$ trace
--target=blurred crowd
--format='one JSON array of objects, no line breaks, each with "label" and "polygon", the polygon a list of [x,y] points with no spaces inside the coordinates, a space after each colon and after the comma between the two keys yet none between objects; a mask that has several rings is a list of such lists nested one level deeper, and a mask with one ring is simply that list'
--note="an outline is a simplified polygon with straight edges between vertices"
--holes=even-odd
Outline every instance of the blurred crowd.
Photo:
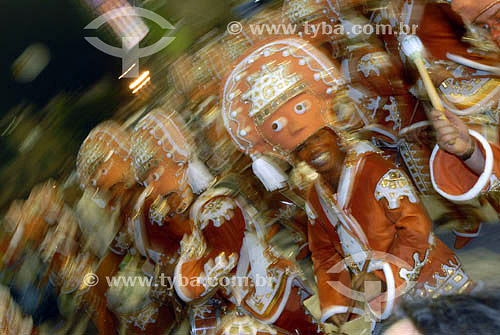
[{"label": "blurred crowd", "polygon": [[[485,293],[482,283],[469,274],[455,252],[481,236],[481,226],[497,219],[483,213],[500,210],[500,142],[499,134],[500,88],[500,1],[484,0],[425,1],[421,0],[286,0],[282,2],[254,1],[237,5],[238,18],[221,31],[213,30],[167,65],[161,93],[148,91],[145,109],[128,104],[123,114],[97,125],[80,145],[73,174],[35,186],[25,200],[14,200],[5,214],[0,234],[0,334],[191,334],[195,335],[264,334],[430,334],[494,334],[500,332],[498,292]],[[434,233],[437,226],[454,232],[454,245],[446,245]]]}]

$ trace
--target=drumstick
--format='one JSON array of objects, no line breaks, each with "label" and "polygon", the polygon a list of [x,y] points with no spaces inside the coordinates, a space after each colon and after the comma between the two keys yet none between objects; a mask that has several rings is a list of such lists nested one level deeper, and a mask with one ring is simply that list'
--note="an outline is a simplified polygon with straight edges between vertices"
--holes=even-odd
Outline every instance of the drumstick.
[{"label": "drumstick", "polygon": [[415,64],[421,77],[427,93],[429,97],[434,108],[439,111],[444,112],[444,109],[442,105],[441,100],[438,94],[436,89],[433,84],[427,70],[424,65],[423,56],[424,47],[420,39],[415,35],[407,35],[401,43],[401,47],[406,56],[410,58]]},{"label": "drumstick", "polygon": [[[356,300],[352,299],[350,304],[346,313],[346,316],[343,323],[339,326],[338,330],[338,334],[345,334],[342,332],[342,328],[345,323],[348,322],[349,318],[352,313],[353,310],[356,303]],[[364,263],[363,268],[361,272],[361,274],[366,273],[368,272],[368,268],[371,261],[370,259],[366,259]],[[361,287],[362,283],[358,283],[357,287],[352,287],[353,290],[357,292]],[[368,303],[368,302],[369,301],[365,302]]]}]

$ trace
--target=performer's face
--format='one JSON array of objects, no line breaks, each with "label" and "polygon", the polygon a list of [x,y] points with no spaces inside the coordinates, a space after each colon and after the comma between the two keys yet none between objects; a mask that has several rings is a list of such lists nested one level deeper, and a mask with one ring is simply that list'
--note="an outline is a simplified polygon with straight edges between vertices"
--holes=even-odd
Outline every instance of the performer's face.
[{"label": "performer's face", "polygon": [[492,38],[500,49],[500,3],[493,6],[478,17],[475,22],[479,24],[483,24],[487,26]]},{"label": "performer's face", "polygon": [[92,179],[96,181],[94,187],[101,192],[107,193],[107,194],[111,200],[119,198],[124,194],[122,193],[126,191],[135,184],[135,180],[130,163],[129,161],[123,161],[122,159],[113,157],[102,164],[97,170]]},{"label": "performer's face", "polygon": [[337,141],[337,137],[330,129],[323,128],[314,134],[295,150],[296,158],[307,163],[319,173],[330,173],[339,174],[341,170],[345,155],[344,151],[341,151]]},{"label": "performer's face", "polygon": [[487,25],[492,38],[500,48],[500,3],[497,3],[483,12],[482,11],[492,4],[492,0],[452,0],[452,6],[453,10],[460,14],[466,22],[481,25]]}]

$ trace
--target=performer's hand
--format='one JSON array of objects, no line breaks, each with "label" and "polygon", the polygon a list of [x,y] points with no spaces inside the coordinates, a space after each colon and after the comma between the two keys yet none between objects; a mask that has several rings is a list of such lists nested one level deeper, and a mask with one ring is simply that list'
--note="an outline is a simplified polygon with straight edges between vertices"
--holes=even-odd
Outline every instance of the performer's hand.
[{"label": "performer's hand", "polygon": [[464,160],[470,158],[475,148],[475,142],[469,134],[467,126],[454,114],[448,111],[445,112],[446,118],[441,111],[433,110],[429,113],[429,117],[436,131],[436,137],[438,145],[447,152],[455,155]]}]

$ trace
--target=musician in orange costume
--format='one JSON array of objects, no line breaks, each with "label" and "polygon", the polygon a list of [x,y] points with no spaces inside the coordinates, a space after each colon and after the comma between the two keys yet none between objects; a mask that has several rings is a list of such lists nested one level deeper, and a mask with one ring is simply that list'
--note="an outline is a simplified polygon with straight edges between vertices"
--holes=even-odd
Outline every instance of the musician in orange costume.
[{"label": "musician in orange costume", "polygon": [[482,0],[478,1],[462,0],[452,0],[451,5],[452,9],[461,16],[465,23],[470,23],[480,25],[486,25],[487,29],[490,34],[489,38],[491,38],[500,48],[500,26],[499,22],[500,14],[500,3],[495,0]]},{"label": "musician in orange costume", "polygon": [[[100,333],[105,334],[115,334],[119,326],[119,322],[107,307],[106,294],[109,288],[105,279],[107,277],[111,278],[117,271],[133,242],[129,235],[127,223],[131,216],[133,207],[142,189],[135,181],[131,164],[129,141],[129,135],[121,125],[112,121],[106,121],[95,127],[89,134],[80,147],[77,159],[77,172],[79,176],[81,187],[93,191],[96,203],[110,211],[119,210],[117,225],[113,230],[117,232],[104,256],[101,260],[95,274],[101,279],[98,284],[90,289],[86,296],[87,307],[93,312],[94,322]],[[104,224],[113,224],[113,222],[107,222]]]},{"label": "musician in orange costume", "polygon": [[[342,106],[343,112],[339,116],[343,122],[349,122],[352,129],[359,128],[363,138],[371,140],[384,150],[384,154],[393,156],[395,163],[402,160],[419,192],[426,195],[433,193],[427,161],[431,151],[424,145],[415,141],[410,141],[399,134],[410,126],[414,127],[425,122],[426,116],[422,105],[410,92],[411,85],[405,78],[399,52],[391,53],[390,45],[380,38],[394,38],[398,35],[381,36],[358,33],[351,28],[355,25],[366,26],[372,24],[359,13],[351,11],[339,21],[337,7],[343,2],[291,0],[284,3],[284,14],[294,22],[303,23],[302,30],[303,37],[313,40],[315,45],[330,41],[334,60],[339,62],[341,71],[347,82],[346,99],[338,99],[338,104]],[[305,34],[305,23],[318,25],[325,24],[342,26],[344,34],[335,33],[325,36],[319,34],[313,37]],[[380,21],[386,19],[378,11],[372,14],[377,23],[387,23]],[[393,30],[399,29],[399,22],[392,18]]]},{"label": "musician in orange costume", "polygon": [[[411,1],[390,1],[388,7],[373,13],[372,21],[379,24],[391,24],[393,32],[398,32],[404,23],[408,30],[395,34],[386,34],[382,36],[389,54],[398,58],[400,54],[399,42],[408,34],[416,34],[422,41],[426,49],[425,55],[425,63],[431,78],[440,93],[445,108],[460,116],[470,127],[484,135],[493,142],[498,142],[497,125],[500,108],[498,101],[500,94],[498,74],[500,70],[498,66],[500,60],[495,46],[488,37],[477,34],[478,27],[471,25],[471,20],[463,22],[459,15],[452,10],[454,4],[409,0]],[[429,164],[433,143],[424,137],[431,138],[426,133],[430,128],[428,120],[409,125],[401,130],[400,150],[401,155],[419,191],[426,195],[436,195],[433,189],[430,175]],[[480,214],[479,208],[482,204],[470,205],[466,207],[457,205],[438,197],[441,205],[448,209],[439,221],[460,221],[453,230],[456,236],[455,248],[462,248],[479,234],[481,221],[486,220]],[[418,106],[420,110],[424,107],[430,110],[426,94],[422,87],[422,83],[419,79],[410,91],[419,98]],[[412,62],[402,55],[402,60],[406,70],[406,78],[412,85],[417,75]],[[458,0],[459,3],[475,6],[478,2]],[[425,115],[417,112],[418,121],[425,120]]]},{"label": "musician in orange costume", "polygon": [[144,190],[136,204],[134,218],[131,222],[130,230],[134,237],[135,246],[139,253],[147,259],[147,263],[143,268],[144,273],[157,276],[162,274],[164,283],[156,287],[153,293],[170,302],[174,308],[176,320],[181,321],[183,308],[172,287],[166,288],[165,278],[173,278],[176,265],[180,262],[181,248],[181,240],[192,232],[192,226],[189,217],[189,209],[196,195],[203,191],[214,182],[214,178],[203,164],[198,160],[191,147],[191,139],[181,118],[173,112],[167,113],[161,110],[156,110],[151,112],[139,121],[132,132],[131,140],[134,171],[137,181],[145,186]]},{"label": "musician in orange costume", "polygon": [[[340,137],[336,132],[331,111],[336,97],[343,88],[344,82],[339,72],[327,57],[303,40],[291,38],[271,40],[252,49],[240,59],[226,79],[222,91],[222,111],[225,125],[237,145],[254,159],[254,171],[270,189],[286,186],[285,174],[270,163],[266,155],[286,160],[293,165],[303,160],[316,170],[318,176],[309,191],[308,213],[310,218],[309,239],[318,285],[322,311],[322,322],[330,321],[339,324],[344,320],[351,304],[350,298],[335,290],[328,282],[341,283],[349,288],[353,284],[369,280],[381,280],[386,288],[385,303],[370,309],[377,318],[388,318],[397,291],[412,281],[417,281],[412,293],[422,296],[464,291],[472,284],[456,256],[431,233],[431,223],[410,182],[403,172],[377,154],[371,146],[362,142],[356,142],[339,146]],[[383,257],[366,259],[366,251],[374,251],[397,257],[403,264],[389,264]],[[354,257],[347,270],[342,267],[337,271],[329,271],[348,256]],[[353,308],[353,314],[363,314],[361,310]],[[366,269],[361,270],[366,262],[370,262]]]},{"label": "musician in orange costume", "polygon": [[[107,289],[106,282],[101,281],[94,289],[98,295],[112,311],[115,317],[103,320],[97,325],[111,333],[115,332],[119,325],[126,327],[128,332],[132,334],[146,333],[151,334],[170,332],[180,322],[182,308],[176,299],[173,291],[162,278],[162,274],[170,275],[177,259],[178,244],[184,233],[191,231],[182,214],[191,201],[192,194],[186,180],[187,161],[177,161],[174,165],[166,163],[166,153],[161,150],[168,144],[169,134],[164,133],[165,128],[170,130],[171,126],[169,122],[162,123],[161,113],[156,112],[149,115],[141,121],[132,134],[133,151],[130,149],[131,141],[130,135],[116,123],[107,123],[100,126],[92,132],[82,146],[79,157],[79,170],[84,183],[102,192],[108,207],[119,207],[120,213],[118,232],[112,242],[108,254],[101,263],[97,273],[102,278],[120,275],[117,270],[125,255],[134,247],[146,260],[142,268],[142,273],[156,280],[150,293],[142,296],[140,304],[120,302],[120,291]],[[166,207],[160,194],[165,194],[173,203]],[[145,188],[136,183],[136,177],[149,187]],[[165,145],[158,143],[159,139],[165,139]],[[186,195],[179,203],[182,195]]]},{"label": "musician in orange costume", "polygon": [[231,302],[237,304],[257,320],[280,327],[293,333],[296,329],[303,334],[317,333],[318,328],[306,314],[301,303],[303,299],[311,294],[300,278],[300,271],[296,264],[280,256],[266,241],[265,229],[258,220],[255,209],[250,207],[242,196],[236,196],[237,192],[225,186],[225,179],[201,195],[191,208],[191,216],[194,226],[192,234],[185,237],[181,243],[181,258],[176,268],[174,283],[178,294],[184,301],[193,303],[198,305],[217,292]]},{"label": "musician in orange costume", "polygon": [[[317,328],[300,306],[300,291],[306,290],[298,277],[298,270],[294,264],[278,256],[266,243],[264,228],[254,221],[257,211],[251,208],[244,198],[237,195],[242,191],[226,177],[216,184],[214,179],[207,178],[205,185],[213,185],[191,204],[193,198],[192,189],[187,182],[190,178],[189,171],[185,171],[182,163],[200,166],[191,153],[189,136],[183,132],[182,123],[177,122],[174,115],[151,113],[138,126],[133,141],[141,144],[134,148],[137,166],[148,168],[137,172],[139,179],[147,184],[145,203],[152,203],[148,222],[156,232],[157,236],[178,224],[180,233],[170,232],[170,238],[177,238],[176,243],[180,243],[180,249],[171,263],[175,266],[174,283],[176,292],[183,301],[196,305],[194,311],[193,328],[217,328],[205,316],[205,311],[213,310],[211,297],[218,292],[234,303],[239,303],[252,315],[263,322],[291,330],[298,329],[307,333],[316,332]],[[250,282],[256,282],[258,275],[269,280],[269,286],[255,289],[235,281],[237,287],[225,286],[225,290],[219,290],[221,280],[230,278],[234,275],[250,278]],[[178,223],[169,221],[173,217],[179,217]],[[195,186],[195,190],[204,189]]]}]

